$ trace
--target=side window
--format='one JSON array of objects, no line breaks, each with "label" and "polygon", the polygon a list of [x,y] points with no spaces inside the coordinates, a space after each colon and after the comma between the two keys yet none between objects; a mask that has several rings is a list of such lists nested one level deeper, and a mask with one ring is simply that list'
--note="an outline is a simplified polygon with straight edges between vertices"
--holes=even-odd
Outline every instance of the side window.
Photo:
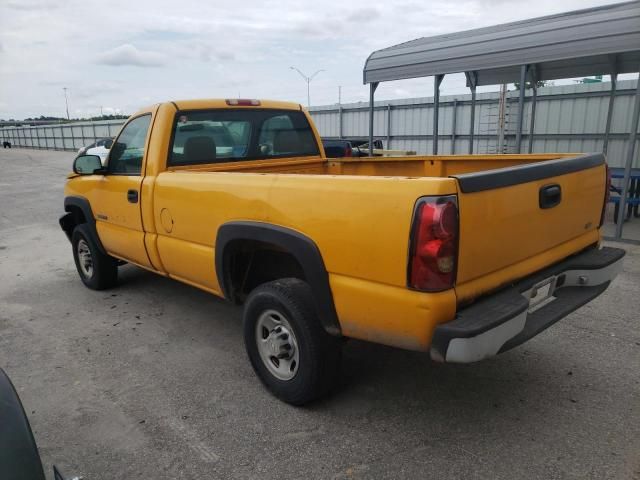
[{"label": "side window", "polygon": [[136,118],[127,124],[119,136],[113,144],[110,150],[108,168],[109,173],[117,174],[136,175],[140,175],[144,153],[145,143],[148,130],[150,125],[151,115],[147,114]]}]

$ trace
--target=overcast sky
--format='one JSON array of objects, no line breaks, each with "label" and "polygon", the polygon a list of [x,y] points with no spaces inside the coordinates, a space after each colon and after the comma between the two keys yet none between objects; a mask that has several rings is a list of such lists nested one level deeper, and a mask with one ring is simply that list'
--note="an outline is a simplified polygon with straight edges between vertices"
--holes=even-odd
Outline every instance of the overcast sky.
[{"label": "overcast sky", "polygon": [[[289,66],[293,65],[308,74],[324,68],[311,83],[311,103],[316,105],[337,103],[338,85],[342,85],[342,103],[367,100],[369,91],[362,83],[362,69],[367,56],[374,50],[413,39],[616,2],[605,0],[493,0],[349,1],[327,0],[320,1],[290,0],[279,1],[105,0],[0,0],[0,118],[21,118],[43,115],[65,116],[63,87],[68,87],[71,117],[81,117],[115,112],[132,113],[142,106],[164,100],[205,97],[238,97],[284,99],[306,104],[306,82]],[[431,96],[432,79],[418,79],[381,84],[376,94],[377,99]],[[443,94],[465,92],[464,76],[447,76],[442,85]]]}]

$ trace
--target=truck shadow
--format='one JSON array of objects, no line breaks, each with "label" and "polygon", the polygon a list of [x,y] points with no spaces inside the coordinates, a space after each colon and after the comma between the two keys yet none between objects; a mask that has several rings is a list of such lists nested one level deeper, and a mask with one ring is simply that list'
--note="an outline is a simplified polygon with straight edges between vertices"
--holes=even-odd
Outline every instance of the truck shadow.
[{"label": "truck shadow", "polygon": [[571,374],[557,357],[522,347],[494,358],[468,365],[440,364],[431,361],[427,353],[406,351],[349,339],[344,350],[340,385],[330,397],[308,407],[311,411],[320,412],[330,411],[335,420],[370,429],[369,424],[379,424],[401,436],[403,428],[421,438],[445,440],[469,436],[508,437],[517,432],[535,431],[558,411],[577,409],[572,394]]},{"label": "truck shadow", "polygon": [[[526,345],[494,358],[470,365],[438,364],[430,360],[428,353],[412,352],[355,340],[347,340],[344,346],[340,380],[330,397],[303,408],[308,412],[327,413],[336,420],[366,423],[381,415],[418,423],[423,422],[448,430],[447,423],[453,420],[456,425],[478,424],[491,429],[492,421],[506,415],[516,422],[528,421],[559,402],[571,403],[567,387],[567,366],[552,354],[557,344],[542,348],[542,353]],[[244,351],[241,320],[241,308],[200,290],[136,268],[124,268],[121,277],[122,292],[134,295],[143,292],[159,304],[173,305],[181,314],[176,316],[170,309],[165,312],[164,326],[172,329],[172,344],[179,345],[195,338],[210,348],[211,364],[215,365],[217,351],[235,357],[228,361],[247,366],[236,387],[254,390],[258,381],[251,371]],[[270,397],[267,391],[258,389],[272,408],[279,410],[292,408]]]}]

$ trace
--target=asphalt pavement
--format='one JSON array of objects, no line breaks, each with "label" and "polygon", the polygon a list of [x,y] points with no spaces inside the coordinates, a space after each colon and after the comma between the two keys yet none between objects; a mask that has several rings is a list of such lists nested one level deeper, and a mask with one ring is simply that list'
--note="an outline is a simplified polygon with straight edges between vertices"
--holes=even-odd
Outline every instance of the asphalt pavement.
[{"label": "asphalt pavement", "polygon": [[352,340],[345,344],[341,384],[331,397],[302,409],[283,404],[266,392],[252,371],[243,348],[240,309],[206,293],[131,266],[122,266],[119,287],[98,293],[83,287],[75,270],[70,245],[57,223],[62,211],[63,187],[74,153],[16,149],[0,149],[0,363],[15,384],[29,416],[48,475],[54,462],[66,473],[93,479],[362,479],[367,478],[562,479],[640,479],[640,247],[628,245],[624,271],[602,296],[520,347],[492,359],[469,365],[438,365],[425,355]]}]

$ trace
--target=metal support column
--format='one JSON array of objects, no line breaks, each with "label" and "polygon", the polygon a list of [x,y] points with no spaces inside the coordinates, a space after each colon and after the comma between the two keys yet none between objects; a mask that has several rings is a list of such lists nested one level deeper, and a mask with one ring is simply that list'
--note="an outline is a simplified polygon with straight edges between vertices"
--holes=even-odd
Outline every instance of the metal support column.
[{"label": "metal support column", "polygon": [[603,153],[607,154],[610,133],[613,111],[615,97],[617,86],[617,74],[611,74],[611,88],[608,107],[605,129],[603,144]]},{"label": "metal support column", "polygon": [[521,153],[522,131],[524,112],[524,103],[526,82],[528,66],[526,65],[522,65],[520,74],[519,95],[518,112],[516,138],[516,144],[515,148],[517,153]]},{"label": "metal support column", "polygon": [[630,176],[633,160],[638,127],[640,114],[640,74],[637,83],[631,127],[627,146],[625,170],[624,177],[620,199],[616,229],[616,239],[620,239],[622,236],[623,223],[626,215],[626,201],[628,197],[630,180]]},{"label": "metal support column", "polygon": [[391,104],[387,104],[387,123],[386,127],[387,139],[386,148],[388,149],[392,148],[390,147],[391,137]]},{"label": "metal support column", "polygon": [[453,99],[453,105],[451,135],[451,154],[455,154],[456,131],[457,115],[457,103],[458,103],[457,99]]},{"label": "metal support column", "polygon": [[611,74],[611,88],[609,97],[609,101],[607,115],[605,129],[603,144],[603,153],[606,155],[608,148],[609,139],[613,113],[614,103],[617,86],[617,73],[615,72]]},{"label": "metal support column", "polygon": [[538,82],[536,66],[531,64],[530,69],[530,74],[532,89],[531,107],[530,120],[529,135],[528,144],[528,153],[531,154],[533,150],[534,133],[535,125],[536,104],[537,98],[537,80]]},{"label": "metal support column", "polygon": [[338,135],[341,140],[343,137],[343,109],[341,105],[340,104],[338,111],[338,130],[339,128]]},{"label": "metal support column", "polygon": [[465,72],[467,83],[471,90],[471,102],[470,123],[469,140],[469,144],[468,153],[471,154],[473,153],[473,148],[475,125],[475,112],[476,98],[477,76],[477,72],[473,71],[471,72]]},{"label": "metal support column", "polygon": [[438,155],[438,135],[439,105],[440,89],[440,85],[444,77],[445,76],[441,74],[434,77],[434,98],[433,127],[433,144],[432,149],[433,155]]},{"label": "metal support column", "polygon": [[373,142],[374,117],[374,95],[378,85],[378,82],[371,82],[370,85],[369,113],[369,156],[373,158],[373,151],[374,147]]}]

